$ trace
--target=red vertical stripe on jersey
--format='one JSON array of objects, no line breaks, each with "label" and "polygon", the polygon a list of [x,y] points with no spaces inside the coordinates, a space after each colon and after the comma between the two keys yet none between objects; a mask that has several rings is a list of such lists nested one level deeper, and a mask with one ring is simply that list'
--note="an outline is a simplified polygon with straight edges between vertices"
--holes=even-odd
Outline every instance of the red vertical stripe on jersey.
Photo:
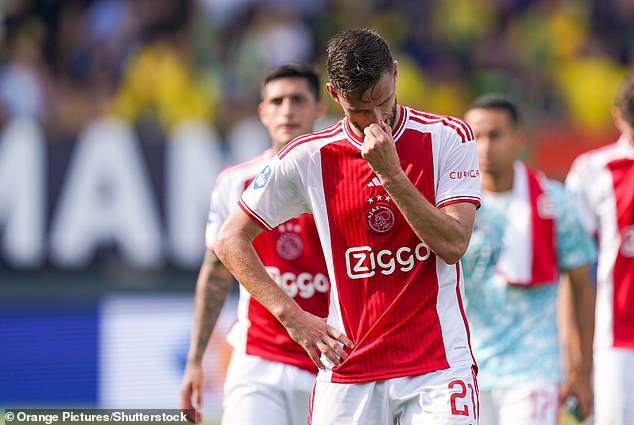
[{"label": "red vertical stripe on jersey", "polygon": [[[321,152],[322,173],[339,301],[346,334],[354,341],[355,347],[344,363],[333,368],[332,382],[360,382],[370,377],[382,379],[409,374],[416,374],[448,367],[441,327],[436,309],[438,290],[435,255],[431,253],[426,260],[417,261],[413,250],[421,243],[355,146],[345,141],[324,146]],[[396,143],[402,167],[410,179],[431,203],[435,203],[435,186],[431,136],[407,129]],[[384,233],[373,232],[366,222],[377,204],[390,209],[394,215],[391,229]],[[413,257],[411,269],[407,266]]]},{"label": "red vertical stripe on jersey", "polygon": [[555,234],[554,219],[552,216],[544,217],[540,214],[540,209],[544,208],[540,203],[545,202],[547,196],[540,182],[538,174],[533,170],[527,168],[527,179],[531,210],[532,243],[531,248],[532,253],[531,278],[531,283],[546,283],[555,282],[557,275],[557,255],[555,247]]},{"label": "red vertical stripe on jersey", "polygon": [[621,242],[614,266],[613,275],[613,346],[630,348],[634,347],[634,205],[634,160],[628,159],[622,159],[608,163],[607,165],[612,174],[613,183],[616,206],[617,224],[621,238]]}]

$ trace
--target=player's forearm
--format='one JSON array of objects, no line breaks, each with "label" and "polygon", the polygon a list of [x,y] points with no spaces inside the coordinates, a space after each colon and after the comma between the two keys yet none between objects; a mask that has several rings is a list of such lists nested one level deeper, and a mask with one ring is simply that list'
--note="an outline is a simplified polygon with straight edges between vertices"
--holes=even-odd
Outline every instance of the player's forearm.
[{"label": "player's forearm", "polygon": [[201,267],[197,280],[194,301],[194,315],[192,332],[188,356],[188,361],[193,362],[201,362],[208,345],[209,340],[232,285],[232,276],[217,258],[211,254],[214,259],[210,261],[206,260]]},{"label": "player's forearm", "polygon": [[562,273],[560,279],[558,291],[557,308],[557,317],[558,331],[562,353],[563,365],[566,381],[569,383],[574,380],[581,361],[581,355],[580,332],[576,318],[576,314],[574,307],[572,284],[568,273]]},{"label": "player's forearm", "polygon": [[252,245],[252,238],[240,231],[222,230],[215,248],[219,257],[237,280],[250,294],[284,325],[295,316],[300,308],[275,282],[268,274]]},{"label": "player's forearm", "polygon": [[590,374],[592,369],[593,355],[592,348],[594,335],[595,301],[594,290],[591,282],[589,266],[585,265],[570,270],[570,275],[573,291],[573,298],[575,317],[579,333],[581,356],[580,373],[585,374]]},{"label": "player's forearm", "polygon": [[[463,223],[454,217],[437,208],[424,197],[409,179],[406,174],[402,173],[390,178],[383,177],[382,182],[385,188],[403,215],[418,237],[439,257],[449,264],[454,264],[464,255],[470,239],[473,220],[467,220]],[[475,207],[473,207],[473,215],[475,215]]]}]

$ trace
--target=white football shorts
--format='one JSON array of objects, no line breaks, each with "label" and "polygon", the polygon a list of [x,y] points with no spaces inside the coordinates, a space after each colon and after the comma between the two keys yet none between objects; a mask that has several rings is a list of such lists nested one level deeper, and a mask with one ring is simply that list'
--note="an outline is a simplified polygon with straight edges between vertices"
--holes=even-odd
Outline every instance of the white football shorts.
[{"label": "white football shorts", "polygon": [[594,425],[634,425],[634,349],[614,348],[607,348],[603,349],[595,349],[594,356],[594,371],[593,375],[594,395]]},{"label": "white football shorts", "polygon": [[364,383],[332,383],[318,376],[312,398],[309,425],[385,425],[389,424],[414,425],[478,425],[478,393],[476,377],[470,365],[407,377],[402,377]]},{"label": "white football shorts", "polygon": [[309,372],[287,364],[267,360],[257,357],[234,351],[228,367],[224,388],[222,425],[307,425],[308,403],[315,381],[315,375]]},{"label": "white football shorts", "polygon": [[529,383],[501,386],[493,390],[480,392],[480,418],[482,424],[493,425],[557,425],[559,416],[559,382],[552,381],[537,380]]}]

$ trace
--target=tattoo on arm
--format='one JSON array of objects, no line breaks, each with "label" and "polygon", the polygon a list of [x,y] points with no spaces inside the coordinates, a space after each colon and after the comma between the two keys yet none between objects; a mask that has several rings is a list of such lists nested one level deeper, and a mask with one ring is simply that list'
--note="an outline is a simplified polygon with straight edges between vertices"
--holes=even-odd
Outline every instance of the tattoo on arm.
[{"label": "tattoo on arm", "polygon": [[198,277],[195,299],[194,326],[195,350],[192,354],[194,360],[200,361],[205,353],[210,337],[216,325],[219,316],[225,301],[231,288],[233,279],[226,267],[221,263],[213,253],[208,252],[206,255]]}]

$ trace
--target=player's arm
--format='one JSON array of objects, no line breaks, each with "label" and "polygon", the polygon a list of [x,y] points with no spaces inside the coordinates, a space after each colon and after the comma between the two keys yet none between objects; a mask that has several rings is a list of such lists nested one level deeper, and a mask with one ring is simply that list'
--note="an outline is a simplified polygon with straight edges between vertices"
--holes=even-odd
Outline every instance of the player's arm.
[{"label": "player's arm", "polygon": [[204,381],[204,374],[202,362],[209,340],[232,285],[232,277],[228,270],[220,261],[213,252],[207,250],[197,278],[194,300],[194,314],[192,332],[185,370],[181,388],[181,409],[195,412],[190,420],[197,423],[201,420],[200,414],[194,410],[202,408],[202,396]]},{"label": "player's arm", "polygon": [[324,367],[319,358],[318,351],[324,354],[336,365],[346,358],[347,354],[339,344],[340,342],[352,349],[352,343],[343,333],[325,323],[325,320],[302,310],[295,301],[286,294],[269,276],[252,245],[252,241],[263,229],[240,209],[236,208],[228,217],[220,231],[215,248],[218,256],[236,278],[248,291],[255,298],[283,324],[292,338],[305,349],[311,358],[320,369]]},{"label": "player's arm", "polygon": [[591,278],[590,267],[587,263],[565,271],[561,277],[558,300],[558,314],[561,342],[564,355],[565,383],[562,387],[562,401],[570,395],[574,395],[578,399],[580,419],[585,419],[590,413],[593,397],[591,380],[593,356],[592,348],[594,332],[594,306],[595,298]]},{"label": "player's arm", "polygon": [[366,159],[401,212],[418,237],[439,257],[449,264],[454,264],[463,256],[468,246],[475,218],[476,210],[475,204],[464,202],[452,204],[439,209],[424,197],[410,180],[401,166],[389,128],[382,122],[378,124],[372,124],[365,129],[365,137],[361,155]]}]

